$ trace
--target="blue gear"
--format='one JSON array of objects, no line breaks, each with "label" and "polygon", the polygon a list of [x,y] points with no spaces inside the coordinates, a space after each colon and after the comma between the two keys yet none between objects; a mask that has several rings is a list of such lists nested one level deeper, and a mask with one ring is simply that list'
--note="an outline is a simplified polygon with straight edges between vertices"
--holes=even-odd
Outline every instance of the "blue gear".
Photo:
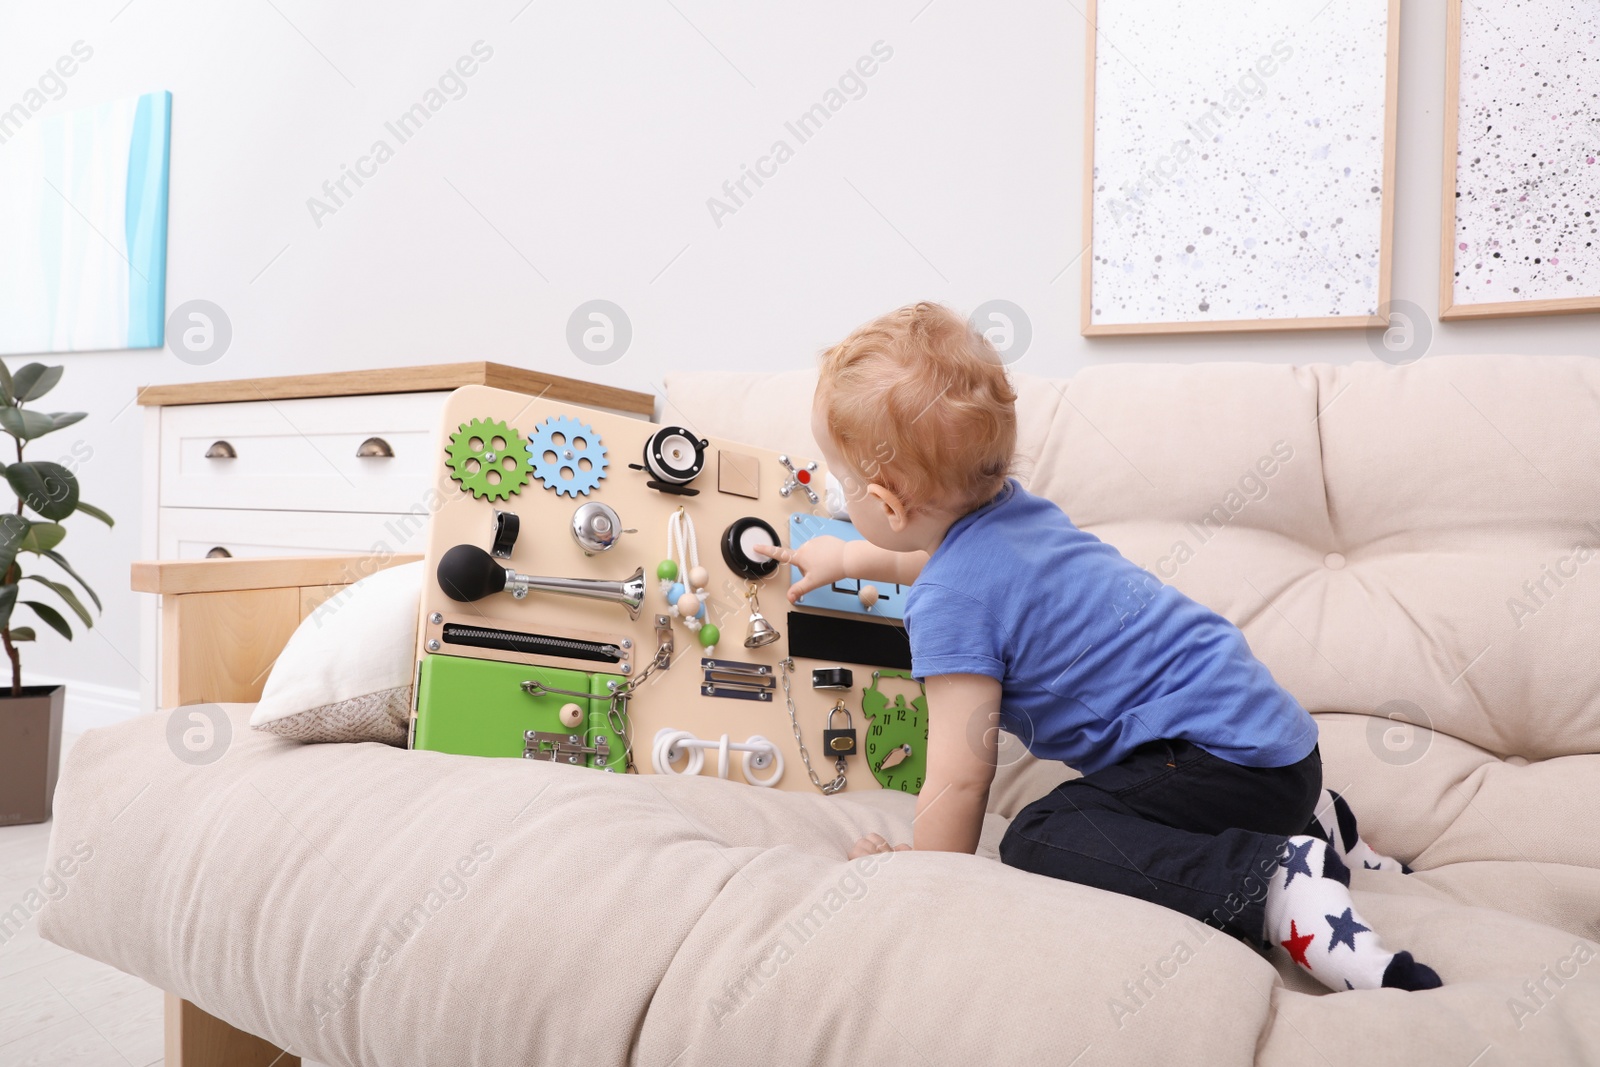
[{"label": "blue gear", "polygon": [[[529,434],[527,448],[533,474],[547,488],[570,496],[587,495],[605,478],[608,465],[607,450],[596,431],[591,427],[575,419],[559,416],[546,419]],[[589,459],[590,467],[587,471],[580,468],[578,460]],[[564,437],[561,444],[554,443],[553,436],[558,433]],[[554,453],[557,458],[553,462],[546,459],[546,453]],[[577,440],[583,442],[582,448],[576,445]]]}]

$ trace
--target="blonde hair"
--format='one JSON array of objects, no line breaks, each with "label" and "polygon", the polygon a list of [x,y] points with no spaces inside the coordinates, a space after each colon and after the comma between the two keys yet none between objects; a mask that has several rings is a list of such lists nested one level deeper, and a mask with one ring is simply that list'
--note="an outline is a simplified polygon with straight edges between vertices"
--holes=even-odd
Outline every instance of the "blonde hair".
[{"label": "blonde hair", "polygon": [[849,473],[892,489],[913,511],[941,505],[965,514],[1001,491],[1016,445],[1015,395],[995,348],[954,311],[937,303],[923,302],[900,308],[860,327],[821,356],[815,402],[838,451],[855,472],[834,472],[849,487]]}]

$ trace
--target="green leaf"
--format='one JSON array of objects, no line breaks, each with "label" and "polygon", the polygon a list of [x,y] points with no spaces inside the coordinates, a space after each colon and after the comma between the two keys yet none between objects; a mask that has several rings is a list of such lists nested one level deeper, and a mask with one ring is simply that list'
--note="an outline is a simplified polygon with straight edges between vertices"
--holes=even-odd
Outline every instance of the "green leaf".
[{"label": "green leaf", "polygon": [[47,550],[41,554],[52,560],[69,575],[76,580],[93,601],[98,609],[103,610],[103,605],[95,592],[88,584],[69,564],[65,557],[54,551]]},{"label": "green leaf", "polygon": [[0,516],[0,580],[3,580],[5,574],[11,566],[26,540],[32,522],[21,516],[8,513]]},{"label": "green leaf", "polygon": [[28,461],[10,465],[4,472],[7,481],[26,506],[46,519],[59,520],[71,515],[78,505],[79,488],[75,476],[58,464],[50,462]]},{"label": "green leaf", "polygon": [[62,598],[87,627],[92,627],[94,621],[70,587],[39,575],[24,575],[21,580],[30,580],[38,582],[48,587]]},{"label": "green leaf", "polygon": [[61,366],[50,367],[39,363],[30,363],[18,370],[13,377],[13,392],[18,402],[35,400],[47,394],[60,380],[65,369]]},{"label": "green leaf", "polygon": [[53,523],[31,523],[20,545],[20,550],[41,554],[53,548],[63,540],[67,532],[64,526]]},{"label": "green leaf", "polygon": [[70,640],[72,636],[72,632],[65,619],[51,606],[35,601],[22,601],[24,605],[32,609],[39,618],[60,634]]},{"label": "green leaf", "polygon": [[36,633],[32,627],[21,626],[10,629],[10,638],[13,643],[36,640]]},{"label": "green leaf", "polygon": [[98,519],[103,522],[109,527],[114,526],[114,519],[106,512],[94,506],[88,504],[80,500],[76,505],[75,511],[88,514]]},{"label": "green leaf", "polygon": [[43,413],[16,407],[0,407],[0,429],[25,442],[56,430],[53,417]]},{"label": "green leaf", "polygon": [[54,421],[54,429],[60,429],[83,420],[87,414],[83,412],[58,412],[48,415]]},{"label": "green leaf", "polygon": [[13,380],[9,369],[0,361],[0,403],[10,407],[14,402],[14,391]]}]

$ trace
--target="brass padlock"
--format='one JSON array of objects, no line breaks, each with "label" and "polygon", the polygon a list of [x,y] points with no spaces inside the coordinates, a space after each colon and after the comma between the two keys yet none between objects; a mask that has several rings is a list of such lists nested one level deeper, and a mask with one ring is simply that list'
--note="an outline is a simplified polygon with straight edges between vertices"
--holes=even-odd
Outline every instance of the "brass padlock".
[{"label": "brass padlock", "polygon": [[[857,741],[851,713],[842,700],[836,703],[829,716],[828,727],[823,734],[823,746],[831,756],[842,757],[855,755],[857,751]],[[841,713],[845,715],[846,727],[842,729],[834,728],[834,718]]]}]

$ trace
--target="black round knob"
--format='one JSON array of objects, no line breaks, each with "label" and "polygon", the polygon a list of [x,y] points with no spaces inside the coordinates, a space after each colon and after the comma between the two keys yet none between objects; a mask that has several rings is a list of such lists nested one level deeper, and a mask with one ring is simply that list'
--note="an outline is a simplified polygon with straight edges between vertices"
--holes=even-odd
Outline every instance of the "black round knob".
[{"label": "black round knob", "polygon": [[460,602],[473,602],[504,590],[507,579],[506,569],[487,552],[477,546],[464,544],[455,546],[446,551],[437,566],[436,575],[441,590],[453,600]]},{"label": "black round knob", "polygon": [[777,560],[753,553],[753,546],[759,544],[777,546],[782,544],[773,527],[760,518],[751,516],[738,519],[727,527],[720,540],[721,553],[725,562],[734,573],[748,580],[762,580],[774,574],[779,565]]},{"label": "black round knob", "polygon": [[686,485],[700,474],[705,464],[709,442],[696,437],[692,431],[679,426],[665,426],[647,440],[644,450],[644,466],[655,478],[674,485]]}]

